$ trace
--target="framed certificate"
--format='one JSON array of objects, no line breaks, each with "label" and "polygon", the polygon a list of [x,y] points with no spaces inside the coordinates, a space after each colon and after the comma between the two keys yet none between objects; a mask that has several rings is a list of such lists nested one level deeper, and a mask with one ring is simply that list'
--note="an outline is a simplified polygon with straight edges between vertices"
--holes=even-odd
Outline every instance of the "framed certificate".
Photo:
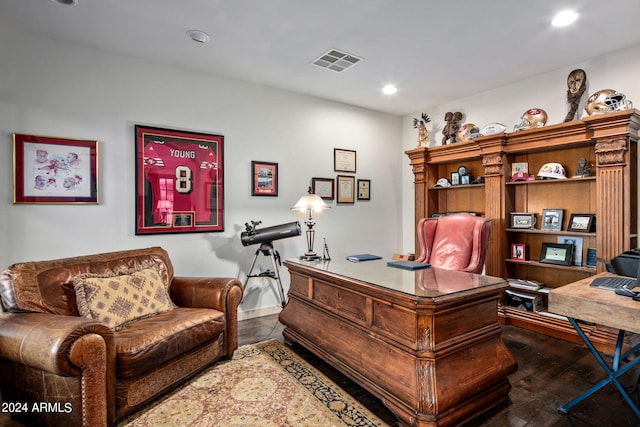
[{"label": "framed certificate", "polygon": [[347,172],[356,173],[356,150],[348,150],[344,149],[334,148],[334,171],[339,172]]},{"label": "framed certificate", "polygon": [[355,177],[351,176],[338,175],[337,180],[338,194],[337,199],[337,203],[354,203],[355,181]]},{"label": "framed certificate", "polygon": [[224,231],[223,220],[224,207],[223,200],[223,136],[203,133],[158,128],[135,125],[136,183],[136,235],[150,234]]},{"label": "framed certificate", "polygon": [[335,180],[330,178],[312,178],[312,192],[320,197],[325,200],[334,200],[335,195],[334,197]]},{"label": "framed certificate", "polygon": [[358,188],[358,192],[357,199],[360,200],[370,200],[370,191],[371,181],[367,179],[359,179],[357,180]]}]

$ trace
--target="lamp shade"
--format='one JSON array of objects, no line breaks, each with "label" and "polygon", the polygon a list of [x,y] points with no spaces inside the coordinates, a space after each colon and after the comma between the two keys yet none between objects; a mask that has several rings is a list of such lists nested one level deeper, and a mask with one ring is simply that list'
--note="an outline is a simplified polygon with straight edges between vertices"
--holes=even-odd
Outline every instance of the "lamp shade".
[{"label": "lamp shade", "polygon": [[321,197],[315,194],[306,194],[300,198],[297,202],[291,209],[297,211],[306,211],[310,209],[314,211],[320,211],[324,209],[330,209],[332,206],[327,205]]}]

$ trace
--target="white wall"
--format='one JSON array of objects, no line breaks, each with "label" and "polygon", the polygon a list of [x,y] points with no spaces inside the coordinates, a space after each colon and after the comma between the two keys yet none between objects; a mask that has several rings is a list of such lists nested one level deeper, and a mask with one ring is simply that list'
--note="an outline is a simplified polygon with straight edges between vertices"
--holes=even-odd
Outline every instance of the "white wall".
[{"label": "white wall", "polygon": [[[547,124],[557,124],[563,121],[568,110],[566,99],[566,78],[573,69],[580,68],[586,71],[588,88],[583,98],[601,89],[613,89],[624,93],[640,110],[640,44],[634,47],[600,56],[522,81],[517,82],[465,98],[434,106],[426,106],[421,110],[404,117],[402,126],[403,132],[402,141],[403,151],[416,148],[417,130],[413,128],[413,117],[419,117],[422,112],[428,114],[433,121],[427,127],[430,132],[430,142],[441,146],[445,112],[450,111],[461,111],[464,115],[462,123],[473,123],[481,127],[492,122],[503,123],[510,132],[514,125],[520,123],[522,114],[529,108],[536,107],[544,109],[549,115]],[[406,155],[402,170],[403,206],[402,215],[403,231],[402,247],[408,250],[413,247],[414,237],[414,211],[413,174]],[[586,102],[582,101],[579,114],[585,113],[582,108]]]},{"label": "white wall", "polygon": [[[304,219],[288,209],[305,193],[313,177],[333,177],[333,148],[357,150],[357,178],[371,179],[371,201],[345,205],[332,204],[332,209],[318,217],[316,250],[320,252],[325,237],[333,256],[366,251],[389,257],[400,249],[402,175],[401,118],[314,98],[148,62],[63,44],[0,27],[0,227],[0,268],[15,262],[54,258],[157,245],[169,250],[177,275],[244,277],[257,246],[242,247],[239,236],[248,220],[262,220],[264,227]],[[134,236],[135,213],[134,124],[142,124],[220,134],[225,136],[225,231],[221,233]],[[40,205],[12,203],[12,137],[16,133],[99,140],[99,205]],[[250,164],[252,160],[279,163],[279,197],[251,197]],[[241,315],[245,317],[277,309],[277,294],[266,279],[251,280]],[[274,242],[283,260],[304,253],[305,241],[303,236]],[[260,256],[260,270],[271,268],[269,258]],[[286,269],[280,268],[286,292],[289,283]]]}]

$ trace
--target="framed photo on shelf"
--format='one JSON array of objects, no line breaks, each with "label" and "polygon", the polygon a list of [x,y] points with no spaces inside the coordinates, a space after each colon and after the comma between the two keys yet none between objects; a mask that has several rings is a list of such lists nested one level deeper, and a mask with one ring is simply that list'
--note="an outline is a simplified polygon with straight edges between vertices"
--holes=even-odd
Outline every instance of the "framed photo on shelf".
[{"label": "framed photo on shelf", "polygon": [[13,161],[14,165],[13,176],[13,202],[17,204],[25,203],[72,204],[98,204],[98,141],[33,135],[13,133]]},{"label": "framed photo on shelf", "polygon": [[512,171],[511,175],[513,176],[517,173],[528,173],[528,162],[514,162],[516,163],[512,163]]},{"label": "framed photo on shelf", "polygon": [[463,185],[469,185],[470,183],[470,175],[461,175],[460,178],[460,184]]},{"label": "framed photo on shelf", "polygon": [[334,148],[334,171],[339,172],[347,172],[356,173],[356,151],[344,149]]},{"label": "framed photo on shelf", "polygon": [[451,172],[451,185],[453,186],[457,185],[460,185],[460,176],[459,172]]},{"label": "framed photo on shelf", "polygon": [[320,197],[325,200],[334,200],[335,196],[335,180],[331,178],[312,178],[312,192]]},{"label": "framed photo on shelf", "polygon": [[543,242],[541,248],[539,262],[544,263],[568,266],[572,265],[573,259],[574,246],[569,243],[567,244]]},{"label": "framed photo on shelf", "polygon": [[370,200],[370,191],[371,181],[368,179],[358,179],[357,182],[358,188],[357,199],[360,200]]},{"label": "framed photo on shelf", "polygon": [[567,231],[580,232],[591,232],[595,230],[595,214],[571,214],[568,226]]},{"label": "framed photo on shelf", "polygon": [[543,209],[542,215],[541,230],[550,231],[559,231],[562,229],[563,213],[564,211],[561,209]]},{"label": "framed photo on shelf", "polygon": [[557,243],[573,244],[574,250],[573,259],[574,261],[574,265],[578,266],[582,265],[583,241],[583,237],[567,236],[557,236]]},{"label": "framed photo on shelf", "polygon": [[510,224],[511,228],[518,229],[534,229],[537,220],[536,217],[536,213],[515,212],[510,213],[510,220],[511,218]]},{"label": "framed photo on shelf", "polygon": [[224,137],[219,135],[135,125],[136,189],[136,235],[224,231],[223,216],[224,212],[223,165],[224,153],[223,149]]},{"label": "framed photo on shelf", "polygon": [[354,197],[355,191],[355,179],[353,176],[337,175],[337,184],[338,190],[337,199],[337,203],[354,203],[355,199]]},{"label": "framed photo on shelf", "polygon": [[513,243],[511,246],[511,258],[512,260],[516,260],[525,261],[527,258],[526,244]]},{"label": "framed photo on shelf", "polygon": [[251,161],[252,189],[251,196],[278,196],[278,163],[258,161]]}]

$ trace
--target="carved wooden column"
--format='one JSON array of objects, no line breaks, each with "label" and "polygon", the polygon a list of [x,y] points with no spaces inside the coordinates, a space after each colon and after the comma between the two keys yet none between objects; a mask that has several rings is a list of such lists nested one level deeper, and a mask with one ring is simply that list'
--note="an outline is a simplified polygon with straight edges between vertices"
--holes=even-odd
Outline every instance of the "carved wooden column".
[{"label": "carved wooden column", "polygon": [[417,222],[428,214],[427,199],[428,201],[428,180],[429,182],[427,163],[427,148],[422,147],[410,150],[404,152],[410,158],[410,162],[414,175],[414,249],[416,256],[418,256],[419,246],[416,233],[415,233]]},{"label": "carved wooden column", "polygon": [[[630,185],[628,174],[625,174],[625,169],[628,165],[625,160],[628,150],[626,138],[622,137],[616,137],[605,140],[600,140],[595,144],[597,185],[596,200],[596,217],[598,257],[609,260],[621,252],[630,249],[630,217],[619,216],[619,212],[625,212],[625,202],[630,200]],[[600,262],[597,267],[599,272],[605,271],[604,265]]]},{"label": "carved wooden column", "polygon": [[504,277],[504,270],[505,236],[503,231],[505,227],[503,214],[504,206],[503,200],[504,196],[503,191],[504,185],[503,162],[503,155],[499,153],[497,154],[491,154],[483,157],[482,162],[485,180],[485,216],[492,220],[492,226],[485,264],[486,274],[491,276]]},{"label": "carved wooden column", "polygon": [[[637,216],[638,212],[637,201],[637,144],[640,122],[638,114],[632,109],[604,120],[602,116],[593,116],[582,119],[589,124],[595,142],[597,187],[596,198],[597,256],[608,261],[623,251],[637,247]],[[605,265],[598,263],[597,272],[605,271]]]}]

